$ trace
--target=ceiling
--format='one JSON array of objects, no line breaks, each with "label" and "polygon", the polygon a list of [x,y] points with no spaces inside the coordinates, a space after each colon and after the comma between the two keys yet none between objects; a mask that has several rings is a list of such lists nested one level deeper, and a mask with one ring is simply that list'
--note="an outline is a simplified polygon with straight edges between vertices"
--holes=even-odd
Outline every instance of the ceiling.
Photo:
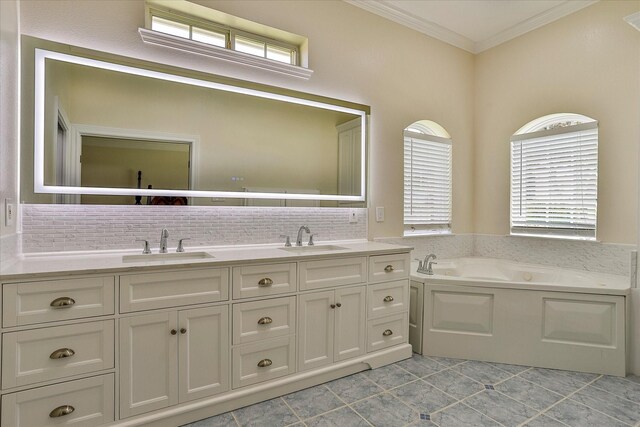
[{"label": "ceiling", "polygon": [[577,11],[594,3],[599,0],[344,0],[351,4],[473,53],[478,53],[505,42]]}]

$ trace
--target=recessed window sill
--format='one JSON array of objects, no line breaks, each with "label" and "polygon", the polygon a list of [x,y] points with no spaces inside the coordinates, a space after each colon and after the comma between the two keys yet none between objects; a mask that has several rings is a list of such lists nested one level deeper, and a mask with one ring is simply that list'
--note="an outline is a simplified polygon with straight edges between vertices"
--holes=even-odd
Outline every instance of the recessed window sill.
[{"label": "recessed window sill", "polygon": [[448,236],[453,236],[454,234],[449,230],[444,231],[436,230],[418,230],[414,231],[404,231],[403,237],[427,237]]},{"label": "recessed window sill", "polygon": [[530,234],[525,234],[511,233],[505,237],[519,237],[539,239],[552,240],[576,241],[583,242],[588,242],[599,243],[600,241],[593,237],[577,236],[564,236],[552,235]]},{"label": "recessed window sill", "polygon": [[235,63],[249,66],[307,80],[312,76],[313,70],[306,68],[276,61],[248,54],[179,37],[143,28],[139,28],[139,33],[143,41],[147,43],[166,47],[215,58]]}]

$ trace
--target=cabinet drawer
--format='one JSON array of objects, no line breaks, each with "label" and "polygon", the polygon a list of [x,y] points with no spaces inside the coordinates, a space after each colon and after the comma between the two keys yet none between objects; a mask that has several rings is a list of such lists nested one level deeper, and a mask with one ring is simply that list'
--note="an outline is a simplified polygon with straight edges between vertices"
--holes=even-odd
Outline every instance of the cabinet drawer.
[{"label": "cabinet drawer", "polygon": [[114,314],[114,291],[115,281],[113,276],[107,277],[95,277],[3,284],[3,326],[8,327],[104,315]]},{"label": "cabinet drawer", "polygon": [[295,336],[289,336],[266,341],[262,341],[246,345],[233,348],[233,388],[245,386],[284,376],[295,372]]},{"label": "cabinet drawer", "polygon": [[210,269],[175,271],[125,275],[120,276],[120,312],[130,312],[192,304],[222,301],[228,299],[229,277],[229,268],[214,268]]},{"label": "cabinet drawer", "polygon": [[369,282],[378,282],[408,278],[410,273],[410,255],[408,254],[381,255],[369,257]]},{"label": "cabinet drawer", "polygon": [[408,329],[407,324],[407,314],[403,313],[398,315],[372,320],[368,324],[368,338],[367,351],[371,352],[407,342]]},{"label": "cabinet drawer", "polygon": [[367,281],[366,257],[347,258],[300,262],[300,289],[305,290],[316,289],[343,285],[363,283]]},{"label": "cabinet drawer", "polygon": [[105,321],[5,333],[2,338],[2,388],[8,388],[67,377],[73,375],[93,372],[114,367],[114,320]]},{"label": "cabinet drawer", "polygon": [[382,317],[407,311],[409,302],[408,279],[372,285],[369,285],[367,289],[368,296],[367,297],[368,302],[367,306],[368,318],[372,319]]},{"label": "cabinet drawer", "polygon": [[281,298],[236,304],[233,305],[233,340],[234,344],[242,344],[268,338],[274,338],[288,335],[295,334],[296,297],[291,297]]},{"label": "cabinet drawer", "polygon": [[[2,426],[25,427],[60,426],[70,425],[86,427],[103,425],[114,421],[114,374],[94,377],[5,395],[2,398]],[[59,412],[64,407],[73,412],[53,418],[53,411],[60,407]]]},{"label": "cabinet drawer", "polygon": [[233,297],[237,299],[242,298],[265,296],[293,292],[297,291],[296,268],[296,263],[235,267],[233,269]]}]

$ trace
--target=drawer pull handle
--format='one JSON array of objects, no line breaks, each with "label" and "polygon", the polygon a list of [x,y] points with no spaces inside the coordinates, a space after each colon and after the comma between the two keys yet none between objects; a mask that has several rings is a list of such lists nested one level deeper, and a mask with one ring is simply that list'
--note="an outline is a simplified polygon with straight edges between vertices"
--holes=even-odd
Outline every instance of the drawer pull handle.
[{"label": "drawer pull handle", "polygon": [[187,329],[185,328],[181,328],[180,331],[181,334],[185,334],[187,331]]},{"label": "drawer pull handle", "polygon": [[384,269],[385,272],[390,273],[388,272],[392,272],[394,271],[394,267],[391,265],[387,265]]},{"label": "drawer pull handle", "polygon": [[382,300],[385,302],[393,302],[394,300],[395,299],[391,296],[387,296]]},{"label": "drawer pull handle", "polygon": [[393,334],[392,330],[388,329],[386,330],[381,334],[386,337],[387,336],[391,336]]},{"label": "drawer pull handle", "polygon": [[75,351],[69,348],[62,348],[57,350],[56,350],[49,355],[50,359],[61,359],[70,357],[74,355]]},{"label": "drawer pull handle", "polygon": [[259,319],[257,323],[260,325],[267,325],[272,323],[274,321],[269,317],[263,317]]},{"label": "drawer pull handle", "polygon": [[269,359],[263,359],[258,362],[257,366],[262,368],[263,367],[267,367],[271,366],[273,362]]},{"label": "drawer pull handle", "polygon": [[177,330],[175,329],[171,329],[170,332],[171,335],[175,335],[177,334]]},{"label": "drawer pull handle", "polygon": [[52,410],[49,415],[50,418],[56,418],[65,416],[70,414],[74,412],[75,410],[74,406],[68,405],[62,405]]},{"label": "drawer pull handle", "polygon": [[74,305],[76,302],[73,298],[67,297],[61,297],[54,299],[50,304],[51,307],[56,309],[61,308],[68,308]]},{"label": "drawer pull handle", "polygon": [[273,284],[273,280],[272,279],[267,277],[260,280],[259,279],[258,285],[262,287],[268,287],[272,285]]}]

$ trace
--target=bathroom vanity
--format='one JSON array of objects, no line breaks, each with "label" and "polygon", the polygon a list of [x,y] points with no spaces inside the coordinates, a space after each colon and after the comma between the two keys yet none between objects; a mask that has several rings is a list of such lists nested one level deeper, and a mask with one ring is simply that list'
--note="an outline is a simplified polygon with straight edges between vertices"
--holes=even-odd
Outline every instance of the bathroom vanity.
[{"label": "bathroom vanity", "polygon": [[288,250],[272,247],[208,251],[209,257],[123,261],[122,254],[75,256],[28,257],[2,272],[2,426],[83,425],[143,425],[176,426],[412,356],[408,339],[410,248],[370,242],[335,245],[324,251],[322,246]]}]

